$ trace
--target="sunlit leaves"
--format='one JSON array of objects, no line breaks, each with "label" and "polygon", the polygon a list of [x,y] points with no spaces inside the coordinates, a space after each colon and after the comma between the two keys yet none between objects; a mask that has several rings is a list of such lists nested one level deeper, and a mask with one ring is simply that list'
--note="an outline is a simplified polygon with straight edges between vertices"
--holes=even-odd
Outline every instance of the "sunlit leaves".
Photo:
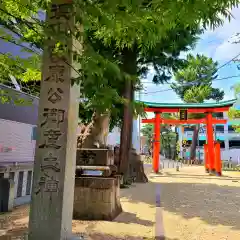
[{"label": "sunlit leaves", "polygon": [[172,85],[172,87],[177,94],[178,94],[181,99],[187,102],[204,102],[204,100],[213,99],[218,101],[222,100],[224,96],[224,92],[219,90],[212,87],[212,83],[217,77],[217,69],[218,63],[213,61],[212,59],[207,57],[203,55],[198,55],[195,57],[190,54],[187,58],[186,64],[175,73],[175,81]]},{"label": "sunlit leaves", "polygon": [[184,101],[190,103],[200,103],[204,102],[204,100],[208,99],[211,93],[211,87],[207,85],[203,85],[205,86],[194,86],[186,90],[184,96]]},{"label": "sunlit leaves", "polygon": [[[240,110],[236,109],[234,107],[230,108],[230,109],[228,113],[228,117],[231,119],[240,119]],[[234,92],[235,96],[239,99],[240,89],[240,83],[235,84],[232,88],[232,89]],[[236,132],[240,133],[240,124],[236,125],[234,125],[233,128],[234,128]]]},{"label": "sunlit leaves", "polygon": [[[154,79],[156,83],[161,83],[169,80],[173,71],[176,71],[186,63],[178,59],[180,51],[185,51],[193,45],[199,32],[198,24],[217,26],[221,23],[222,18],[230,15],[228,11],[231,7],[236,5],[239,1],[235,0],[217,0],[195,1],[176,0],[172,1],[166,0],[114,0],[110,1],[96,0],[74,0],[75,9],[73,13],[77,21],[77,26],[72,34],[74,39],[83,41],[83,55],[75,54],[74,58],[79,76],[75,79],[82,84],[81,88],[83,92],[82,96],[87,100],[87,107],[92,108],[106,109],[112,108],[114,115],[116,107],[125,100],[120,97],[124,78],[128,78],[137,83],[139,74],[147,73],[149,64],[153,64],[157,74]],[[13,44],[26,46],[22,48],[35,57],[36,62],[31,65],[31,59],[18,59],[12,56],[4,54],[1,64],[1,76],[10,74],[25,82],[32,80],[40,80],[40,58],[36,55],[41,55],[45,38],[50,31],[46,32],[46,25],[43,21],[44,16],[40,16],[39,10],[47,11],[51,0],[5,0],[0,3],[0,25],[7,30],[0,36]],[[125,73],[120,70],[122,60],[121,55],[122,48],[131,48],[137,44],[138,54],[138,76]],[[55,40],[63,39],[61,35],[52,34]],[[194,78],[194,73],[192,69],[189,74],[189,78]],[[79,24],[85,29],[78,28]]]}]

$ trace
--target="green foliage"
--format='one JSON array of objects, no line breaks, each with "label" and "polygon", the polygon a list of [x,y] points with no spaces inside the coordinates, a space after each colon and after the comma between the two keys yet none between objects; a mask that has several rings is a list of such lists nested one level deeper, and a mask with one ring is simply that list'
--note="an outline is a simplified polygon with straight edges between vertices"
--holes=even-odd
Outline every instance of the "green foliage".
[{"label": "green foliage", "polygon": [[[34,84],[30,84],[31,88],[30,91],[27,82],[40,81],[41,77],[40,69],[41,51],[43,44],[43,28],[41,22],[38,18],[38,11],[41,7],[41,1],[36,1],[30,2],[26,0],[20,0],[16,1],[11,0],[1,1],[0,6],[0,40],[7,42],[12,45],[15,45],[21,48],[24,56],[14,56],[9,53],[4,52],[0,52],[0,83],[12,86],[9,77],[10,75],[14,76],[23,88],[23,91],[33,94],[39,94],[39,88],[36,89],[31,86]],[[9,92],[5,92],[2,96],[7,96]]]},{"label": "green foliage", "polygon": [[240,110],[238,110],[234,108],[230,108],[229,112],[228,113],[228,117],[231,119],[240,118]]},{"label": "green foliage", "polygon": [[239,98],[240,90],[240,83],[239,82],[235,84],[234,84],[231,89],[234,91],[234,94],[236,98]]},{"label": "green foliage", "polygon": [[[195,57],[190,54],[187,57],[187,61],[184,67],[175,72],[175,82],[171,86],[176,93],[184,102],[191,103],[202,103],[206,100],[212,99],[218,101],[222,100],[224,96],[224,91],[212,87],[212,82],[218,77],[217,72],[218,63],[213,61],[214,60],[203,55],[198,55]],[[202,114],[190,114],[188,118],[202,118],[206,115]]]},{"label": "green foliage", "polygon": [[[233,107],[229,109],[228,116],[231,119],[240,119],[240,110],[236,109]],[[240,83],[235,84],[232,88],[233,92],[234,90],[235,98],[236,96],[239,100],[240,88]],[[240,133],[240,124],[236,124],[238,125],[234,125],[233,127],[236,132]]]},{"label": "green foliage", "polygon": [[152,139],[154,130],[154,125],[152,124],[146,124],[141,128],[141,132],[147,139],[148,146],[150,146],[150,143]]},{"label": "green foliage", "polygon": [[179,1],[166,1],[136,0],[132,1],[126,0],[100,1],[83,1],[79,0],[74,2],[77,4],[77,8],[82,10],[80,20],[89,28],[93,28],[97,29],[96,33],[96,37],[101,40],[107,45],[111,44],[115,39],[118,48],[122,48],[126,47],[130,48],[134,45],[136,40],[139,46],[147,51],[154,48],[161,38],[165,38],[167,30],[175,28],[177,19],[181,19],[182,24],[190,26],[196,23],[202,23],[204,27],[208,26],[215,27],[223,23],[223,17],[230,17],[229,9],[240,2],[237,0],[221,0],[191,1],[177,0]]},{"label": "green foliage", "polygon": [[179,97],[186,102],[193,103],[202,103],[206,100],[212,99],[218,101],[222,100],[224,96],[224,92],[212,87],[212,82],[218,77],[217,73],[217,69],[218,63],[213,61],[212,59],[207,57],[203,55],[198,55],[195,57],[190,54],[187,57],[187,64],[182,68],[175,73],[175,83],[172,84],[172,87]]},{"label": "green foliage", "polygon": [[145,66],[153,66],[155,71],[153,78],[153,82],[157,84],[162,83],[169,81],[172,77],[172,73],[176,71],[184,66],[186,62],[185,60],[179,57],[181,52],[187,51],[191,49],[195,46],[197,39],[198,41],[199,35],[203,32],[197,24],[191,28],[184,26],[180,21],[176,26],[167,32],[165,37],[160,40],[153,49],[149,49],[148,52],[140,52],[137,65],[141,67],[137,71],[143,75],[148,72],[148,68]]},{"label": "green foliage", "polygon": [[[75,9],[74,13],[78,24],[84,25],[84,31],[80,28],[76,27],[72,33],[75,40],[83,40],[84,50],[82,55],[75,53],[74,59],[78,66],[76,70],[80,75],[73,80],[82,82],[83,103],[86,114],[84,118],[87,120],[92,111],[111,111],[115,123],[120,122],[122,111],[121,107],[125,101],[122,97],[122,86],[126,78],[130,78],[135,84],[134,88],[139,88],[139,76],[147,72],[149,66],[153,64],[156,71],[154,82],[159,83],[169,80],[172,70],[176,71],[185,61],[179,61],[179,53],[191,47],[200,31],[198,27],[200,21],[205,26],[209,25],[215,27],[223,23],[220,14],[225,17],[230,17],[229,9],[237,4],[239,0],[225,0],[187,1],[181,0],[177,1],[125,0],[101,1],[103,0],[90,1],[74,0]],[[19,46],[30,54],[31,58],[22,59],[0,53],[3,57],[1,64],[0,78],[7,80],[9,74],[15,76],[18,80],[27,84],[31,82],[40,80],[40,56],[42,52],[44,40],[50,36],[59,42],[64,41],[64,36],[53,33],[47,24],[39,19],[39,10],[48,11],[50,0],[5,0],[0,3],[0,24],[5,28],[1,28],[1,39]],[[137,46],[138,51],[136,57],[138,61],[138,74],[134,76],[122,71],[122,50],[126,48],[131,49]],[[140,112],[141,106],[138,106],[135,113]],[[36,60],[35,64],[31,64],[32,58]]]},{"label": "green foliage", "polygon": [[194,86],[186,90],[184,96],[184,102],[200,103],[204,102],[204,100],[208,98],[211,93],[211,90],[209,86],[205,85],[201,86]]},{"label": "green foliage", "polygon": [[[141,130],[141,132],[147,139],[147,143],[150,148],[150,146],[151,140],[153,139],[154,129],[154,125],[152,124],[144,124]],[[167,134],[166,136],[168,136],[168,133],[170,134],[171,138],[175,133],[174,134],[171,130],[171,126],[166,124],[161,124],[161,129],[160,127],[161,134]],[[164,113],[160,116],[164,119],[175,119],[175,116],[172,114],[168,113]]]}]

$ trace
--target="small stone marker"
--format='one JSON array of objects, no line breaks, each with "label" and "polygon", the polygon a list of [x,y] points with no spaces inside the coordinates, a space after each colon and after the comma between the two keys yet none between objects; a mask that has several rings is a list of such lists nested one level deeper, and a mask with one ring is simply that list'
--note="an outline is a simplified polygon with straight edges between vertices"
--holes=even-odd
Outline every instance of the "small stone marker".
[{"label": "small stone marker", "polygon": [[74,27],[73,7],[69,0],[61,1],[53,0],[50,12],[47,17],[48,23],[52,30],[52,36],[59,36],[58,33],[67,36],[65,40],[61,39],[63,42],[64,52],[61,56],[48,49],[53,49],[57,41],[53,39],[46,41],[46,46],[43,56],[43,64],[41,88],[39,106],[39,119],[37,133],[37,138],[34,167],[32,195],[29,223],[29,240],[63,240],[68,239],[72,232],[72,219],[75,175],[76,159],[77,129],[78,111],[79,105],[78,101],[80,92],[79,86],[71,84],[71,78],[76,73],[73,69],[72,51],[73,38],[69,33],[70,28]]},{"label": "small stone marker", "polygon": [[77,150],[77,161],[76,159],[77,165],[90,166],[105,166],[114,165],[114,152],[113,150],[105,149],[82,148]]}]

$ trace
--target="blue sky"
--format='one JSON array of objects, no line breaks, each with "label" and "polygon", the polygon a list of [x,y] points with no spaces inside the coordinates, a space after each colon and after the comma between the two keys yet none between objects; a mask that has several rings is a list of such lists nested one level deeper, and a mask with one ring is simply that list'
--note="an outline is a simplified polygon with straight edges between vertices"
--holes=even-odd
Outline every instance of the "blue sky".
[{"label": "blue sky", "polygon": [[[240,8],[236,8],[231,11],[234,17],[231,21],[225,20],[224,24],[220,27],[212,31],[213,30],[208,29],[201,37],[195,48],[192,52],[194,54],[198,53],[203,54],[214,59],[216,62],[217,60],[220,66],[230,60],[238,54],[240,54],[240,44],[233,44],[234,39],[234,35],[240,31]],[[140,96],[141,100],[153,102],[182,102],[176,95],[173,91],[157,92],[164,90],[169,89],[169,85],[166,84],[162,85],[155,85],[151,83],[144,83],[144,91],[141,92]],[[230,89],[235,83],[240,81],[240,77],[238,78],[232,78],[220,81],[213,82],[213,86],[224,90],[225,94],[224,100],[234,99],[234,95],[231,89]],[[220,69],[218,73],[218,78],[224,78],[226,77],[240,75],[240,70],[237,69],[237,65],[233,62]],[[151,82],[153,72],[150,72],[148,78],[141,81],[145,82]],[[186,55],[184,52],[182,56]]]}]

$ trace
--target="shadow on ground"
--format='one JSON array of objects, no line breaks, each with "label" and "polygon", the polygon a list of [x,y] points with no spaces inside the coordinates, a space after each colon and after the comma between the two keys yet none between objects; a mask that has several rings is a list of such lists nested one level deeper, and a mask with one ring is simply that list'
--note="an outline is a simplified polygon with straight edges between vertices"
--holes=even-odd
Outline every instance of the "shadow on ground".
[{"label": "shadow on ground", "polygon": [[[137,188],[125,189],[123,195],[131,201],[138,203],[139,202],[144,202],[147,204],[154,205],[150,197],[145,195],[144,192],[156,194],[157,188],[160,188],[160,200],[163,210],[180,215],[184,218],[190,220],[193,218],[199,218],[203,221],[211,225],[217,225],[219,224],[231,227],[234,229],[240,229],[240,187],[230,186],[224,185],[223,187],[216,184],[196,183],[177,182],[177,177],[188,177],[183,175],[181,176],[174,175],[169,177],[170,181],[157,183],[151,182],[141,186],[143,195],[136,194]],[[167,176],[156,176],[156,178],[165,178]],[[203,176],[196,175],[201,179]]]},{"label": "shadow on ground", "polygon": [[[133,186],[128,189],[121,190],[122,202],[144,203],[148,206],[148,210],[156,207],[156,194],[158,189],[160,188],[160,204],[164,211],[171,212],[180,216],[188,220],[195,218],[198,218],[210,225],[217,226],[218,224],[227,226],[239,230],[240,228],[240,187],[228,186],[227,184],[235,180],[240,180],[238,177],[234,178],[226,177],[220,178],[219,183],[225,178],[226,182],[223,187],[213,183],[201,183],[200,179],[213,179],[216,177],[211,177],[204,175],[185,175],[181,173],[178,175],[169,173],[168,175],[155,176],[150,179],[157,179],[161,183],[150,182],[146,184],[133,184]],[[24,206],[16,209],[9,222],[15,221],[14,230],[8,227],[8,230],[4,236],[2,236],[0,231],[0,240],[4,240],[15,239],[9,237],[18,236],[22,236],[27,230],[27,223],[23,224],[21,219],[25,218],[28,214],[28,206]],[[122,237],[94,232],[95,225],[94,221],[85,228],[86,232],[91,234],[91,238],[95,240],[160,240],[180,240],[167,238],[160,239],[148,237],[120,236]],[[113,222],[129,224],[127,226],[133,223],[140,225],[141,228],[148,226],[149,227],[154,226],[154,222],[142,218],[133,213],[140,205],[135,204],[133,212],[127,210],[117,217]],[[75,220],[72,225],[77,224],[81,225],[82,221],[77,222]],[[191,179],[195,179],[198,179],[198,183],[193,183]],[[182,182],[177,182],[182,178],[187,178]],[[25,211],[20,211],[23,207]],[[0,215],[0,220],[4,218]],[[8,219],[6,214],[5,219]],[[165,180],[167,176],[169,179]]]},{"label": "shadow on ground", "polygon": [[180,240],[176,238],[172,239],[171,237],[171,239],[166,237],[155,237],[151,238],[145,237],[136,237],[130,236],[118,237],[111,235],[106,234],[94,233],[95,234],[91,234],[90,237],[94,240]]},{"label": "shadow on ground", "polygon": [[[26,239],[23,237],[27,235],[28,227],[28,221],[25,220],[28,215],[29,211],[28,212],[29,206],[23,206],[18,208],[17,208],[13,215],[11,212],[11,217],[9,217],[9,213],[0,215],[1,219],[5,221],[5,225],[2,225],[3,232],[0,232],[0,240]],[[92,236],[94,240],[101,239],[107,240],[116,239],[116,240],[123,239],[135,240],[148,239],[150,240],[155,238],[142,238],[130,236],[120,238],[116,236],[100,233],[94,232],[95,225],[100,221],[86,221],[82,221],[74,220],[73,223],[73,230],[77,226],[81,225],[85,222],[86,227],[84,232],[88,233]],[[130,224],[136,224],[144,226],[153,226],[154,222],[147,220],[139,218],[136,214],[129,212],[122,212],[113,222],[119,223]]]},{"label": "shadow on ground", "polygon": [[[209,177],[205,175],[201,175],[187,174],[189,175],[183,174],[173,174],[166,172],[165,175],[158,176],[161,177],[165,177],[182,178],[189,178],[204,179],[202,178],[206,179],[211,180],[209,179],[214,179],[222,181],[222,180],[226,181],[224,180],[235,181],[239,181],[240,183],[240,177],[235,177],[225,176],[223,175],[222,177],[210,176]],[[158,177],[156,176],[152,177],[150,178],[153,178]]]},{"label": "shadow on ground", "polygon": [[153,226],[154,224],[154,222],[147,220],[142,219],[137,217],[136,214],[135,214],[128,212],[123,212],[113,221],[115,222],[129,224],[127,223],[132,223],[141,225],[146,226]]}]

